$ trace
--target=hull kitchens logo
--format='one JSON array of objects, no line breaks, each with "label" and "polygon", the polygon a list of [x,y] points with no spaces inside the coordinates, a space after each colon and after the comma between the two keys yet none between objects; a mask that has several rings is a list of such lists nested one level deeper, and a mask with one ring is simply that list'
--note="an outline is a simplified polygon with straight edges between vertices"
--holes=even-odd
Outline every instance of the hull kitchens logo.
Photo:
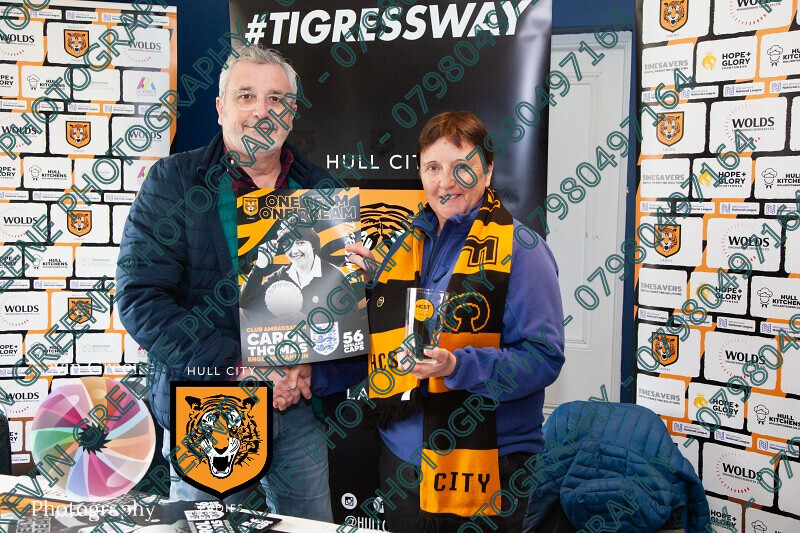
[{"label": "hull kitchens logo", "polygon": [[797,295],[788,293],[776,294],[766,287],[763,287],[756,292],[763,308],[767,308],[771,305],[775,307],[780,307],[792,310],[800,310],[800,300]]},{"label": "hull kitchens logo", "polygon": [[689,0],[674,0],[670,1],[661,1],[660,24],[662,28],[668,31],[673,32],[677,31],[685,25],[688,19]]},{"label": "hull kitchens logo", "polygon": [[194,465],[178,473],[192,486],[222,498],[247,486],[258,482],[266,473],[271,462],[272,391],[265,383],[249,382],[247,388],[239,386],[239,382],[172,382],[171,387],[171,445],[173,449],[178,445],[189,452]]},{"label": "hull kitchens logo", "polygon": [[800,48],[792,48],[788,50],[785,50],[778,45],[774,45],[767,50],[771,65],[771,66],[776,67],[780,65],[796,64],[796,63],[800,62]]}]

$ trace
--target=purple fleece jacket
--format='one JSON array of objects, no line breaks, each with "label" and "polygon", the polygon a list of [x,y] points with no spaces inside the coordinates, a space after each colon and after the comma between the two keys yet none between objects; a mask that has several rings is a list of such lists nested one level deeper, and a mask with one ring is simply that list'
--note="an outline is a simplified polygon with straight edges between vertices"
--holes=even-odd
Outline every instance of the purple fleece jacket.
[{"label": "purple fleece jacket", "polygon": [[[564,342],[563,313],[558,280],[558,269],[552,253],[542,238],[536,246],[528,249],[516,238],[513,244],[510,276],[499,349],[468,346],[454,350],[457,361],[456,370],[444,381],[449,388],[466,390],[490,398],[495,397],[498,389],[503,391],[495,398],[501,402],[496,411],[499,455],[503,456],[514,452],[540,453],[544,447],[542,435],[544,388],[555,381],[564,362]],[[436,235],[437,219],[429,208],[426,217],[417,217],[413,224],[425,233],[421,282],[423,288],[446,290],[458,256],[478,211],[478,205],[466,214],[453,216],[446,222],[441,233]],[[420,464],[420,454],[415,454],[422,442],[422,412],[402,422],[391,424],[380,435],[392,452],[403,460]],[[497,372],[504,361],[511,361],[518,373],[506,372],[510,377]],[[399,246],[397,241],[390,251],[384,265]],[[491,386],[492,392],[486,386],[490,379],[501,386]],[[523,241],[529,246],[532,239],[523,237]],[[521,224],[514,219],[515,228]],[[425,381],[423,391],[427,393]]]}]

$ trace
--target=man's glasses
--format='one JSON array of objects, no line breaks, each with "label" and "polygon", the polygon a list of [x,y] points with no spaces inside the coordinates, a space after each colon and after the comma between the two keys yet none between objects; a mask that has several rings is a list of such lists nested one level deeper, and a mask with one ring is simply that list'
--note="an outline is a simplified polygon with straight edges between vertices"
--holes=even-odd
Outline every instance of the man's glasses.
[{"label": "man's glasses", "polygon": [[243,111],[250,111],[256,108],[260,99],[263,99],[266,107],[272,109],[285,106],[281,100],[285,100],[290,106],[293,100],[288,98],[281,94],[271,94],[260,97],[254,93],[249,91],[229,91],[233,98],[233,101],[237,108]]}]

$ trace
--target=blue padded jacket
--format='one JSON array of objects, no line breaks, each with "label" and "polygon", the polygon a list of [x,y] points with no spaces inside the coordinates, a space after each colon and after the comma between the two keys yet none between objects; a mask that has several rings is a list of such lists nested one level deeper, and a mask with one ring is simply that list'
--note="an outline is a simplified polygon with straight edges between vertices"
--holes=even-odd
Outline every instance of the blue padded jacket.
[{"label": "blue padded jacket", "polygon": [[555,505],[561,504],[565,514],[577,529],[585,528],[590,520],[603,519],[607,531],[640,533],[660,530],[675,509],[680,510],[685,531],[691,533],[706,531],[710,524],[710,512],[704,489],[692,465],[681,453],[667,431],[663,421],[649,409],[632,404],[575,401],[561,405],[552,414],[544,425],[545,447],[534,472],[536,506],[528,510],[525,531],[536,530],[538,525],[548,517]]}]

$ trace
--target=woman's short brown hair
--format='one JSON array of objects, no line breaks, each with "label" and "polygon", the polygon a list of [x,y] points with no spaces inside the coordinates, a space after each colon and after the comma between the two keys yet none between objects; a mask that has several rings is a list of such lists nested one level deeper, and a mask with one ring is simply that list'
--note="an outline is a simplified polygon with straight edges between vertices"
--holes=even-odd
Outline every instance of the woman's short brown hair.
[{"label": "woman's short brown hair", "polygon": [[466,142],[478,147],[484,151],[484,157],[487,165],[491,165],[493,161],[493,152],[484,149],[483,144],[488,132],[482,121],[473,113],[466,111],[448,111],[430,118],[420,133],[417,146],[417,163],[421,165],[421,153],[439,139],[445,137],[459,148]]}]

